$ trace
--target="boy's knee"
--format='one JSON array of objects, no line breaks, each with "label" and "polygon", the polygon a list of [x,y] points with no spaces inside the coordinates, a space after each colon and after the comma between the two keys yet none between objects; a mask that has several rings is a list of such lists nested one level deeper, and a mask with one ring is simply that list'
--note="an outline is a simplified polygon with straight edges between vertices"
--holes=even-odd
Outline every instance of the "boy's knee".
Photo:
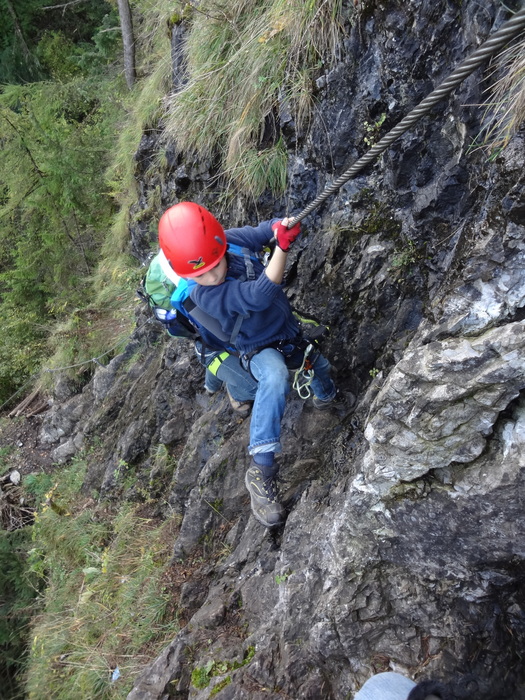
[{"label": "boy's knee", "polygon": [[262,374],[259,379],[259,386],[264,385],[264,387],[276,392],[277,393],[282,393],[280,392],[288,393],[289,389],[289,375],[288,370],[284,364],[281,366],[276,366],[269,371]]}]

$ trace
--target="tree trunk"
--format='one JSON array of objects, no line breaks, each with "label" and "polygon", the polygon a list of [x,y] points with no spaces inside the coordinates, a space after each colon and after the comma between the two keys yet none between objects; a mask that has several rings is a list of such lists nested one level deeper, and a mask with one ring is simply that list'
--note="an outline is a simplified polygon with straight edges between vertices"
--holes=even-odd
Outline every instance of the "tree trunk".
[{"label": "tree trunk", "polygon": [[136,75],[135,70],[135,47],[133,31],[132,18],[130,6],[128,0],[117,0],[123,41],[124,61],[124,70],[126,82],[130,90],[133,87]]},{"label": "tree trunk", "polygon": [[22,31],[21,26],[13,6],[10,0],[6,0],[7,8],[12,18],[16,35],[18,36],[23,53],[29,66],[32,60],[31,52],[28,47],[24,36]]}]

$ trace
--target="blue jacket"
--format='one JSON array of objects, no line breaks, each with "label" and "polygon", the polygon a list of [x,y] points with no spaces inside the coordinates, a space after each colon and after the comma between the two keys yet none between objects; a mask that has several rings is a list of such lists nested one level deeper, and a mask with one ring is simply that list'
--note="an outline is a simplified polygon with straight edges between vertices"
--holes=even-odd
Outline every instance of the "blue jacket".
[{"label": "blue jacket", "polygon": [[[240,281],[246,277],[245,263],[241,256],[231,254],[228,258],[228,270],[225,282],[220,285],[207,287],[196,284],[190,291],[191,299],[204,311],[218,320],[224,332],[231,334],[240,313],[245,317],[237,337],[235,344],[240,353],[244,354],[266,346],[278,340],[291,339],[299,334],[299,329],[282,286],[274,283],[266,276],[263,264],[257,260],[253,260],[255,280]],[[226,230],[227,243],[238,245],[256,253],[260,251],[274,236],[270,225],[279,219],[260,223],[257,227],[248,226]]]},{"label": "blue jacket", "polygon": [[[206,348],[213,350],[226,350],[230,352],[235,352],[235,348],[231,346],[228,342],[215,336],[212,332],[196,320],[186,309],[184,305],[185,300],[189,297],[190,291],[196,284],[193,280],[181,278],[176,288],[171,297],[171,306],[175,309],[189,320],[195,329]],[[176,319],[173,323],[181,325]],[[171,335],[177,335],[175,332]],[[168,333],[170,329],[168,325]]]}]

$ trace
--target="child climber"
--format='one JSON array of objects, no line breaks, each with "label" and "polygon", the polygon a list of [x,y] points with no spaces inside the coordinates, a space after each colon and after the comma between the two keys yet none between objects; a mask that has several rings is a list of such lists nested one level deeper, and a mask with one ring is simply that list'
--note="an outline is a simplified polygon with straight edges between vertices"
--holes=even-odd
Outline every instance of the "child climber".
[{"label": "child climber", "polygon": [[[252,511],[257,520],[269,528],[281,525],[285,518],[285,510],[277,498],[276,479],[278,468],[274,458],[281,449],[280,439],[281,423],[290,386],[288,367],[302,355],[301,346],[303,339],[287,298],[281,286],[288,252],[300,232],[300,224],[288,229],[289,219],[266,221],[255,227],[246,226],[225,231],[212,214],[197,203],[183,202],[170,207],[159,220],[159,240],[160,246],[175,272],[195,283],[190,290],[191,314],[204,326],[213,327],[216,335],[222,331],[224,338],[239,351],[243,364],[258,382],[251,418],[249,452],[254,460],[246,473],[245,484],[250,494]],[[321,410],[333,406],[338,399],[336,388],[330,376],[329,360],[318,354],[313,363],[314,376],[311,385],[314,395],[314,406]],[[257,255],[272,239],[276,239],[276,248],[267,266],[263,265]]]}]

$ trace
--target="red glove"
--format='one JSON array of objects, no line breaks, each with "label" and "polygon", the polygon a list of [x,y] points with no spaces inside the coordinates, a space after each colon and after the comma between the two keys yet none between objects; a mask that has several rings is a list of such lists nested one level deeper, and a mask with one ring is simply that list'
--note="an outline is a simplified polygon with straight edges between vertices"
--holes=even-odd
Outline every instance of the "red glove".
[{"label": "red glove", "polygon": [[299,235],[301,231],[300,222],[299,222],[289,229],[280,222],[276,222],[272,228],[279,248],[284,251],[288,251],[291,245]]}]

